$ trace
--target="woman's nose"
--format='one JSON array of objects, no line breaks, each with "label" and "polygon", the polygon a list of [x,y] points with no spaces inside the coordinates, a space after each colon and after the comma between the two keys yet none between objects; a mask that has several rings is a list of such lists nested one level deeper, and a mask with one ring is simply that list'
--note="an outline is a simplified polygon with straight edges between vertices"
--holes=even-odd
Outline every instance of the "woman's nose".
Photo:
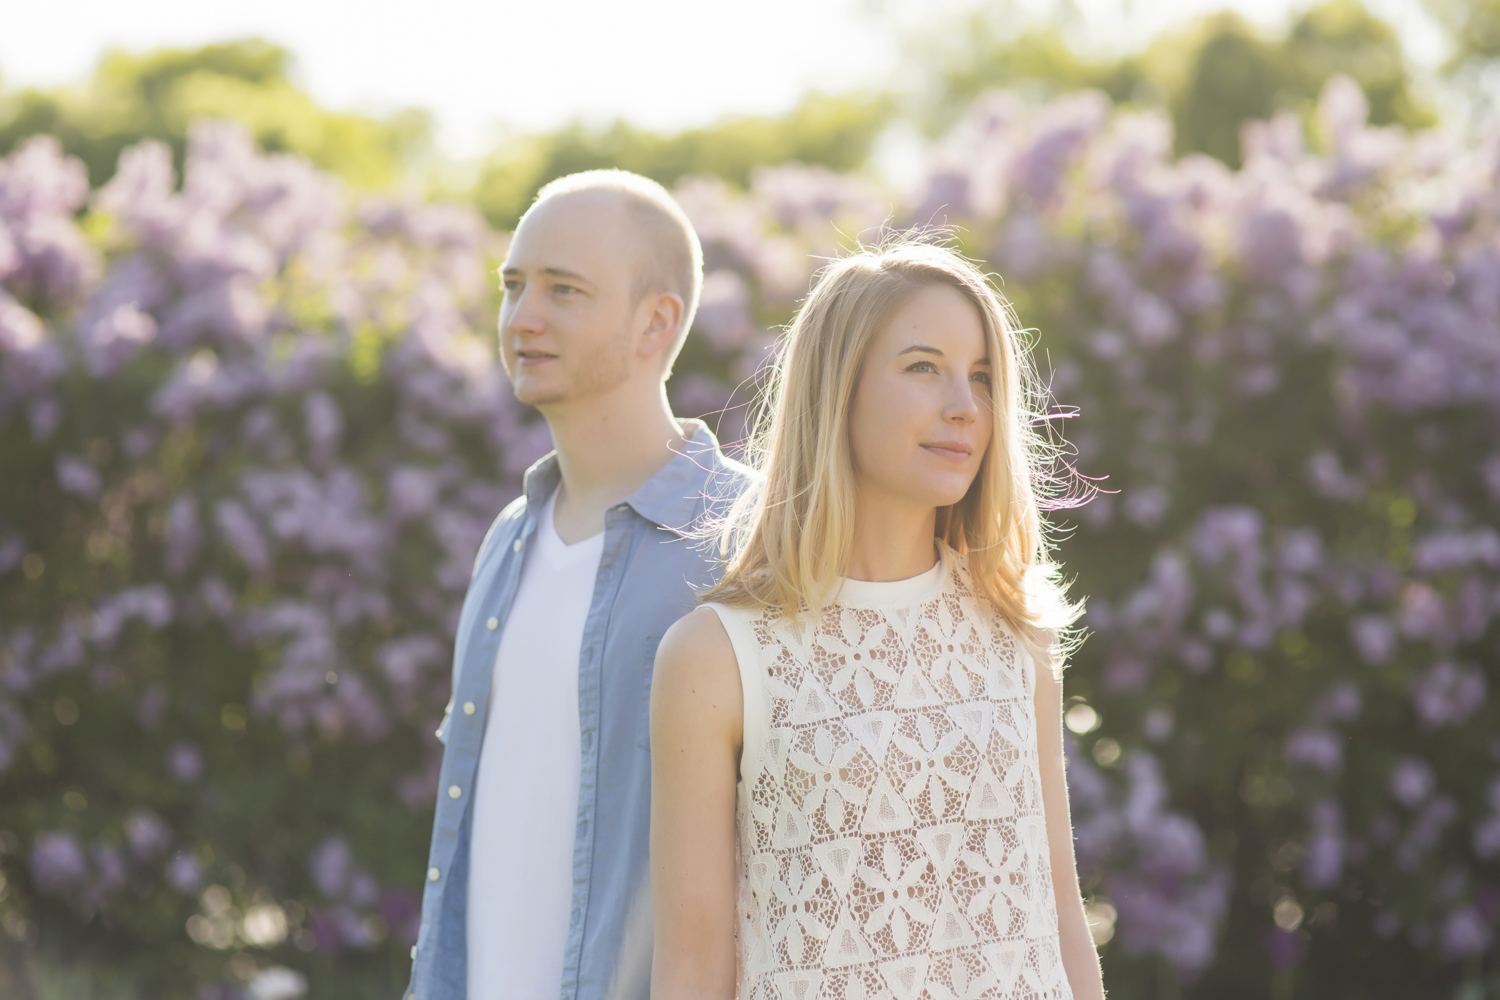
[{"label": "woman's nose", "polygon": [[954,388],[945,410],[945,418],[951,422],[965,424],[975,421],[980,413],[980,406],[973,384],[966,379]]}]

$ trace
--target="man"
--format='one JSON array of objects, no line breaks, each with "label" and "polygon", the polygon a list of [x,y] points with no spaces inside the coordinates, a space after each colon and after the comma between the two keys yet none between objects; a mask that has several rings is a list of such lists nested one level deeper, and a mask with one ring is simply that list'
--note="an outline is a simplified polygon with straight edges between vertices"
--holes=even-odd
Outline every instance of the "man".
[{"label": "man", "polygon": [[701,247],[686,216],[659,184],[623,171],[593,171],[557,180],[543,189],[518,226],[501,272],[505,291],[498,324],[502,359],[518,399],[536,406],[549,425],[556,450],[527,471],[524,495],[499,515],[480,550],[457,630],[452,701],[438,733],[446,745],[409,1000],[643,1000],[648,994],[652,943],[648,861],[649,770],[648,705],[655,645],[715,574],[712,555],[682,532],[743,486],[745,469],[724,458],[706,425],[672,416],[663,385],[691,324],[701,285]]}]

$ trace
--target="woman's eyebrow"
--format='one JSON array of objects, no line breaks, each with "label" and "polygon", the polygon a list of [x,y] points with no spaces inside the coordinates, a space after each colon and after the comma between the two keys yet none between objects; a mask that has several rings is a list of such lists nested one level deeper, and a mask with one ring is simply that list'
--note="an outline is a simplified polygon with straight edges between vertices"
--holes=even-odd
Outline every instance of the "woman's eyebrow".
[{"label": "woman's eyebrow", "polygon": [[[945,356],[943,351],[935,347],[920,344],[909,346],[898,353],[898,357],[911,353],[921,353],[930,354],[939,357]],[[991,362],[988,356],[984,356],[974,362],[974,364],[986,366],[991,366]]]}]

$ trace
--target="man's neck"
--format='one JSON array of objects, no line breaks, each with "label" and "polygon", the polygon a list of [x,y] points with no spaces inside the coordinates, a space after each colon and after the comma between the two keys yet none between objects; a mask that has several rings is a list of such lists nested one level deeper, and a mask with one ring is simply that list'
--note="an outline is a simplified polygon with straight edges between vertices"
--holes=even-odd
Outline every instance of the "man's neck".
[{"label": "man's neck", "polygon": [[604,512],[634,493],[672,458],[685,444],[680,425],[670,412],[664,390],[659,386],[650,394],[628,385],[586,400],[546,408],[542,411],[551,431],[562,475],[554,514],[554,525],[564,544],[575,544],[604,530]]}]

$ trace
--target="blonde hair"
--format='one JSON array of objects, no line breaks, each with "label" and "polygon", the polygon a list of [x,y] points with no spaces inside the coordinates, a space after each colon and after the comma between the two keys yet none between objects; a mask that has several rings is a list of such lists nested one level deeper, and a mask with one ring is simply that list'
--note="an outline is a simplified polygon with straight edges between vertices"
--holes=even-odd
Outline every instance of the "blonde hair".
[{"label": "blonde hair", "polygon": [[595,169],[571,174],[554,180],[542,187],[528,212],[550,198],[582,192],[607,192],[620,198],[641,230],[637,240],[643,251],[636,259],[635,294],[637,302],[647,293],[666,291],[680,296],[684,310],[676,335],[666,354],[663,378],[668,377],[690,330],[699,302],[703,279],[703,254],[696,230],[679,204],[661,184],[641,175],[619,169]]},{"label": "blonde hair", "polygon": [[1034,652],[1053,648],[1057,631],[1075,622],[1082,608],[1068,602],[1055,565],[1049,559],[1040,501],[1052,491],[1051,467],[1057,448],[1039,434],[1039,387],[1009,307],[975,266],[951,248],[899,236],[842,257],[825,267],[783,339],[777,364],[761,396],[759,419],[751,440],[751,462],[763,473],[759,481],[735,503],[717,533],[728,563],[722,580],[702,598],[743,606],[775,607],[794,617],[805,609],[818,611],[833,599],[851,553],[856,480],[848,432],[853,400],[871,340],[902,304],[922,288],[944,284],[957,290],[973,304],[981,320],[991,363],[994,431],[976,477],[962,501],[939,509],[934,536],[968,557],[971,579]]}]

